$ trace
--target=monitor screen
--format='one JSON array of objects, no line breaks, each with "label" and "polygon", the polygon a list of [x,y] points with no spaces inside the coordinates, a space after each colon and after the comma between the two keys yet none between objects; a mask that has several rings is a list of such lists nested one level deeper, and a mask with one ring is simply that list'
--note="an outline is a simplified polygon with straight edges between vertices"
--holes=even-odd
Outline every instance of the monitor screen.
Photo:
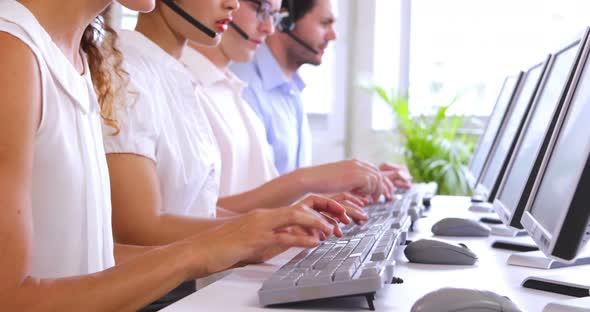
[{"label": "monitor screen", "polygon": [[558,136],[551,154],[545,166],[545,170],[529,212],[547,232],[554,233],[569,208],[584,168],[590,154],[590,127],[588,123],[590,116],[590,75],[584,70]]},{"label": "monitor screen", "polygon": [[519,81],[520,76],[520,75],[508,76],[505,80],[499,96],[484,132],[480,139],[470,164],[470,172],[475,180],[477,181],[482,170],[490,150],[494,142],[498,130],[502,123],[516,87]]},{"label": "monitor screen", "polygon": [[523,122],[527,115],[531,103],[542,75],[543,74],[544,64],[540,64],[532,68],[525,76],[521,87],[514,100],[514,103],[509,110],[507,119],[504,125],[500,130],[498,134],[497,143],[492,150],[489,158],[485,166],[480,182],[488,192],[492,191],[497,179],[498,179],[505,162],[509,154],[511,147],[517,136]]},{"label": "monitor screen", "polygon": [[513,215],[518,207],[520,210],[518,214],[519,219],[525,205],[519,206],[523,192],[541,148],[544,139],[558,106],[562,92],[567,81],[569,72],[574,63],[579,44],[577,43],[555,54],[552,66],[547,69],[544,83],[539,89],[530,113],[529,119],[523,128],[521,137],[513,153],[512,159],[506,171],[505,177],[498,191],[498,199],[507,210]]}]

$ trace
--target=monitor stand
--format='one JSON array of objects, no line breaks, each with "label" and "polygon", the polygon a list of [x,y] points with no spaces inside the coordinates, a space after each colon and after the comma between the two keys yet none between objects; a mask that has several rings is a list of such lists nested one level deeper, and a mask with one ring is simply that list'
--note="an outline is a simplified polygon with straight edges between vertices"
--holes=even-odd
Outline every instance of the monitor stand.
[{"label": "monitor stand", "polygon": [[494,211],[492,203],[487,202],[483,202],[475,203],[477,202],[472,202],[469,208],[469,211],[476,212],[485,213],[489,213],[494,212]]},{"label": "monitor stand", "polygon": [[526,236],[529,234],[523,229],[516,229],[503,225],[499,225],[495,226],[491,226],[491,235],[498,236],[511,237]]},{"label": "monitor stand", "polygon": [[529,252],[523,252],[515,253],[509,256],[507,263],[510,265],[534,268],[543,269],[554,269],[574,266],[585,265],[590,264],[590,256],[586,254],[582,255],[576,259],[574,263],[565,263],[554,260],[547,257],[540,251],[531,251]]},{"label": "monitor stand", "polygon": [[480,195],[473,195],[471,198],[471,202],[474,203],[481,203],[485,201],[484,197]]},{"label": "monitor stand", "polygon": [[536,245],[532,244],[519,243],[511,241],[507,241],[500,240],[496,241],[492,244],[492,248],[508,250],[518,252],[523,252],[538,251],[539,249]]},{"label": "monitor stand", "polygon": [[[522,284],[523,287],[533,289],[569,296],[579,298],[583,298],[590,297],[590,280],[587,275],[576,271],[570,271],[570,272],[557,275],[535,276],[530,276],[525,279]],[[590,308],[590,305],[586,307]]]},{"label": "monitor stand", "polygon": [[547,304],[543,310],[543,312],[590,312],[590,297],[585,298],[565,300],[559,302],[555,302]]}]

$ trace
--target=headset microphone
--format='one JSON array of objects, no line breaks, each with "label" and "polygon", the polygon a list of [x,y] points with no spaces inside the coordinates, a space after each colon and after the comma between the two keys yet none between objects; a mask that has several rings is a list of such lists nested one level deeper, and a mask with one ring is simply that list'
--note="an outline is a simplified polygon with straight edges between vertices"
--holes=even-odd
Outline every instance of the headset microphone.
[{"label": "headset microphone", "polygon": [[217,38],[217,33],[210,29],[190,15],[171,0],[160,0],[165,4],[172,10],[194,26],[201,31],[211,38]]},{"label": "headset microphone", "polygon": [[229,26],[235,29],[236,31],[243,39],[248,40],[250,39],[249,35],[242,29],[236,24],[234,22],[230,22]]},{"label": "headset microphone", "polygon": [[315,54],[319,54],[319,52],[293,33],[294,32],[288,31],[284,33],[288,34],[287,35],[298,43],[305,48]]},{"label": "headset microphone", "polygon": [[278,26],[279,31],[287,34],[291,38],[299,44],[311,52],[315,54],[321,54],[309,44],[305,42],[305,41],[294,34],[293,31],[295,27],[294,14],[294,7],[293,0],[289,0],[288,5],[289,15],[282,18]]}]

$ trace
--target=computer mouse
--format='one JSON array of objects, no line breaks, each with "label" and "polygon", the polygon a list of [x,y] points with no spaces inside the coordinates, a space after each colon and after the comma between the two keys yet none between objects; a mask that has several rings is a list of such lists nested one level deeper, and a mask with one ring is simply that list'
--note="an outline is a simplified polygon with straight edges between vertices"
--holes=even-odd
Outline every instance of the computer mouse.
[{"label": "computer mouse", "polygon": [[455,218],[444,218],[432,226],[431,230],[433,234],[441,236],[449,236],[472,237],[486,237],[490,235],[491,231],[490,227],[476,220],[469,219]]},{"label": "computer mouse", "polygon": [[416,302],[411,309],[411,312],[491,312],[495,311],[502,312],[522,312],[509,298],[502,296],[490,291],[477,290],[473,289],[451,288],[443,288],[427,294]]},{"label": "computer mouse", "polygon": [[432,264],[457,265],[473,265],[478,259],[476,255],[466,246],[462,244],[455,244],[433,239],[422,239],[412,242],[406,246],[404,253],[408,260],[413,263]]}]

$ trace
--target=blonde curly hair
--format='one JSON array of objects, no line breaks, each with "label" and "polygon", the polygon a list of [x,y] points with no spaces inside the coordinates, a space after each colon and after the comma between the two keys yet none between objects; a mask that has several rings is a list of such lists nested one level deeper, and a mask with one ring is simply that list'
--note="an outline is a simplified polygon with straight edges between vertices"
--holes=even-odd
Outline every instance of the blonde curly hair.
[{"label": "blonde curly hair", "polygon": [[114,129],[113,135],[118,134],[120,129],[116,116],[116,105],[123,102],[117,100],[124,94],[128,80],[128,73],[122,68],[123,56],[120,50],[116,46],[117,34],[112,25],[112,4],[107,9],[98,16],[85,30],[82,39],[81,48],[87,56],[88,63],[93,83],[98,99],[100,106],[101,116],[105,123]]}]

